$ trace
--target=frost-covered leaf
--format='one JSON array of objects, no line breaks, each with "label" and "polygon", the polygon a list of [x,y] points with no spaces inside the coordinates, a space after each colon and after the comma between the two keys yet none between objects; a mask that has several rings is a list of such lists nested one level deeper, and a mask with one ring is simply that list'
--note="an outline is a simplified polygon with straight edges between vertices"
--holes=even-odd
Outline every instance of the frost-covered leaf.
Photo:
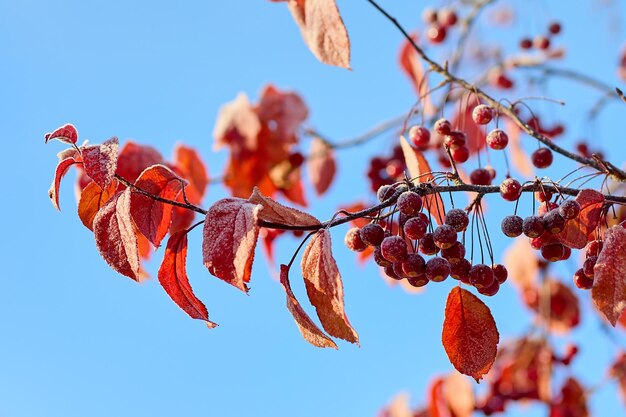
[{"label": "frost-covered leaf", "polygon": [[449,359],[453,365],[459,372],[471,376],[478,382],[489,371],[496,357],[499,334],[494,320],[488,307],[478,298],[470,292],[460,287],[454,287],[449,294],[446,305],[442,336],[442,341]]},{"label": "frost-covered leaf", "polygon": [[117,185],[117,181],[112,181],[105,189],[101,188],[98,184],[93,181],[91,181],[81,192],[78,208],[78,215],[82,223],[89,229],[93,231],[93,221],[100,208],[109,201],[116,191]]},{"label": "frost-covered leaf", "polygon": [[626,308],[626,229],[618,225],[607,230],[605,234],[603,247],[598,257],[594,270],[594,282],[592,290],[592,298],[596,307],[600,310],[613,326],[615,326],[622,313]]},{"label": "frost-covered leaf", "polygon": [[261,123],[257,114],[244,93],[240,93],[233,101],[224,105],[220,108],[213,134],[215,142],[214,149],[217,150],[225,146],[227,146],[237,151],[246,150],[253,151],[257,149],[258,141],[258,135],[261,130]]},{"label": "frost-covered leaf", "polygon": [[292,91],[281,91],[274,86],[270,84],[263,89],[259,103],[256,110],[260,121],[269,128],[277,141],[285,143],[297,143],[297,132],[303,122],[307,119],[309,112],[307,107],[300,95]]},{"label": "frost-covered leaf", "polygon": [[324,194],[330,186],[336,174],[336,164],[333,150],[329,147],[327,143],[318,138],[314,138],[311,143],[311,146],[309,152],[309,157],[307,161],[307,170],[309,178],[317,194],[320,195]]},{"label": "frost-covered leaf", "polygon": [[[431,172],[431,168],[423,154],[418,150],[412,147],[405,138],[401,135],[400,142],[409,175],[413,180],[413,184],[431,182],[434,178]],[[438,224],[443,224],[445,213],[445,207],[442,199],[439,193],[435,193],[423,196],[424,205]]]},{"label": "frost-covered leaf", "polygon": [[190,202],[194,204],[198,204],[204,195],[209,181],[208,171],[206,165],[201,158],[199,154],[195,149],[178,143],[174,151],[174,164],[182,177],[189,182],[189,186],[193,189],[194,193],[189,193],[189,189],[186,189],[187,196]]},{"label": "frost-covered leaf", "polygon": [[47,143],[51,140],[58,140],[65,143],[72,145],[76,143],[78,139],[78,134],[76,128],[71,124],[65,124],[51,132],[44,135],[45,139],[45,143]]},{"label": "frost-covered leaf", "polygon": [[250,203],[246,200],[238,198],[227,198],[218,201],[209,208],[204,224],[202,250],[204,264],[211,274],[246,292],[248,288],[247,284],[250,280],[250,276],[259,229],[258,222],[258,214],[263,206]]},{"label": "frost-covered leaf", "polygon": [[567,221],[564,230],[557,236],[562,243],[572,248],[581,249],[585,247],[588,242],[588,236],[595,230],[599,223],[602,211],[602,207],[604,203],[604,196],[600,193],[591,189],[585,189],[580,191],[575,200],[580,204],[580,214],[574,219]]},{"label": "frost-covered leaf", "polygon": [[51,186],[48,192],[49,197],[52,203],[56,209],[60,211],[59,200],[60,181],[67,172],[71,166],[77,163],[77,160],[73,157],[68,157],[68,158],[61,160],[58,164],[55,170],[55,175]]},{"label": "frost-covered leaf", "polygon": [[323,327],[331,336],[343,339],[353,343],[358,343],[358,335],[349,322],[345,312],[342,280],[335,260],[332,254],[330,232],[326,230],[320,230],[311,239],[304,252],[301,263],[302,271],[309,299],[315,308]]},{"label": "frost-covered leaf", "polygon": [[117,159],[117,168],[116,173],[123,178],[133,184],[141,173],[150,166],[158,164],[162,164],[165,162],[161,154],[154,148],[150,146],[138,144],[132,141],[128,141],[122,148]]},{"label": "frost-covered leaf", "polygon": [[[172,205],[160,202],[143,193],[133,189],[131,197],[131,216],[141,234],[143,235],[156,247],[160,246],[160,242],[164,238],[168,231],[170,224],[172,212]],[[162,165],[155,165],[145,169],[136,181],[134,186],[152,195],[156,196],[169,200],[175,200],[181,191],[183,184],[183,180],[179,177],[170,169]]]},{"label": "frost-covered leaf", "polygon": [[190,286],[186,270],[187,250],[187,231],[183,231],[173,234],[169,239],[165,251],[164,258],[158,272],[158,278],[160,283],[166,292],[175,303],[192,318],[197,319],[204,320],[209,328],[213,328],[218,325],[209,320],[208,312],[204,304],[195,295],[191,286]]},{"label": "frost-covered leaf", "polygon": [[118,151],[119,143],[117,138],[113,137],[100,145],[92,145],[84,147],[81,151],[83,159],[83,167],[87,175],[102,188],[105,188],[113,181],[117,166]]},{"label": "frost-covered leaf", "polygon": [[285,265],[280,265],[280,281],[286,293],[287,301],[287,307],[293,316],[299,329],[305,340],[317,347],[331,347],[337,349],[337,346],[334,341],[327,336],[311,319],[303,309],[293,293],[290,286],[288,273],[290,269]]},{"label": "frost-covered leaf", "polygon": [[116,272],[138,281],[142,275],[140,266],[137,239],[130,213],[131,190],[127,188],[125,191],[117,193],[104,205],[96,215],[93,222],[93,229],[97,248],[104,259]]},{"label": "frost-covered leaf", "polygon": [[309,214],[293,208],[285,206],[270,198],[262,195],[257,187],[255,187],[252,194],[248,200],[252,204],[260,205],[264,208],[258,214],[259,219],[267,222],[293,226],[317,226],[321,224],[321,222],[313,216]]}]

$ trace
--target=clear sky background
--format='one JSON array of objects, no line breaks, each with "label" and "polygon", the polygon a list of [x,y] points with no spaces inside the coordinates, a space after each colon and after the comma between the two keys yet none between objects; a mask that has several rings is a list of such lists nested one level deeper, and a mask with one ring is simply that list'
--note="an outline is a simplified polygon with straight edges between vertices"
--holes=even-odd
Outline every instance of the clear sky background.
[{"label": "clear sky background", "polygon": [[[259,250],[254,269],[250,297],[209,275],[201,263],[200,232],[191,235],[188,269],[192,285],[220,327],[212,331],[188,317],[172,303],[155,280],[139,285],[109,269],[98,254],[92,236],[76,217],[71,173],[61,187],[61,213],[56,212],[46,197],[61,144],[44,145],[43,134],[64,123],[74,122],[82,137],[98,143],[114,135],[152,145],[169,157],[177,140],[200,149],[214,177],[221,174],[227,153],[212,154],[212,131],[219,106],[245,91],[254,101],[265,83],[300,92],[311,109],[310,123],[335,140],[359,134],[380,121],[407,111],[416,97],[396,64],[401,36],[364,1],[338,1],[353,44],[352,72],[320,65],[309,52],[285,6],[264,1],[184,2],[111,0],[106,2],[22,0],[0,2],[0,118],[4,132],[3,194],[0,217],[3,233],[0,249],[0,417],[43,416],[177,416],[374,416],[398,391],[410,392],[416,404],[423,402],[430,376],[452,371],[440,341],[445,297],[455,281],[429,286],[423,295],[409,295],[384,283],[372,263],[360,268],[341,242],[346,229],[334,231],[334,248],[344,279],[347,314],[360,335],[361,348],[340,342],[338,351],[317,349],[304,342],[285,306],[284,294]],[[624,10],[620,2],[562,1],[516,0],[516,23],[502,30],[483,24],[475,32],[476,39],[514,43],[521,35],[541,31],[556,17],[563,21],[564,33],[557,41],[568,48],[568,57],[557,65],[593,75],[611,85],[624,85],[616,78],[616,62],[624,41]],[[565,121],[568,131],[565,147],[584,135],[607,148],[614,163],[624,162],[623,125],[625,107],[617,102],[608,106],[595,126],[584,120],[584,112],[599,95],[587,88],[559,80],[526,95],[544,94],[569,102],[565,109],[541,102],[533,104],[552,121]],[[364,174],[369,156],[387,149],[396,136],[388,134],[361,150],[344,150],[339,156],[340,179],[320,202],[309,193],[313,213],[327,219],[340,204],[370,198]],[[616,348],[600,330],[598,318],[588,314],[579,329],[555,342],[584,341],[583,351],[572,370],[591,386],[601,380]],[[487,300],[504,338],[521,334],[531,319],[513,288],[506,284],[497,296]],[[616,416],[625,413],[613,384],[602,386],[591,405],[597,415]],[[410,29],[419,26],[423,1],[380,1]],[[279,262],[288,261],[298,242],[285,237],[276,251]],[[204,206],[226,194],[222,187],[211,187]],[[545,409],[517,408],[511,415],[545,415]],[[488,205],[494,213],[513,208],[493,202]],[[161,256],[158,252],[148,270],[155,276]],[[294,275],[294,289],[304,301],[303,287]],[[498,237],[495,241],[498,254],[509,242]],[[561,269],[569,284],[573,263]],[[626,346],[622,330],[617,330],[617,343]],[[589,307],[588,293],[579,292],[583,305]],[[498,223],[491,222],[492,235],[498,235]]]}]

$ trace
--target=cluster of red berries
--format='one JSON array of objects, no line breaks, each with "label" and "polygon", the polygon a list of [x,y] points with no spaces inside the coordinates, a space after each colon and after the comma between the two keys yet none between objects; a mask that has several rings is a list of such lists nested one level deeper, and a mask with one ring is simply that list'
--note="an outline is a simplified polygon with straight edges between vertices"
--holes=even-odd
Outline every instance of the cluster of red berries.
[{"label": "cluster of red berries", "polygon": [[581,268],[574,273],[573,280],[576,286],[581,289],[591,289],[594,282],[594,268],[603,245],[603,240],[594,240],[589,242],[586,248],[586,258]]},{"label": "cluster of red berries", "polygon": [[548,29],[546,34],[538,35],[532,39],[528,38],[524,38],[521,40],[519,45],[521,49],[528,50],[534,48],[541,50],[546,50],[550,48],[551,43],[551,39],[554,35],[558,35],[562,29],[561,24],[557,22],[553,22],[549,24]]},{"label": "cluster of red berries", "polygon": [[509,237],[516,237],[523,234],[531,239],[530,243],[533,248],[540,251],[544,259],[551,262],[569,259],[572,250],[558,240],[557,235],[563,231],[568,221],[576,218],[580,212],[580,204],[574,200],[564,200],[560,205],[550,201],[553,195],[548,191],[544,190],[535,193],[535,197],[541,202],[537,214],[529,216],[523,219],[516,215],[508,215],[502,220],[501,229],[504,234]]},{"label": "cluster of red berries", "polygon": [[399,145],[394,147],[390,156],[376,156],[371,159],[369,168],[367,172],[367,176],[370,181],[371,191],[376,192],[381,187],[385,185],[390,185],[398,181],[403,179],[404,172],[406,167],[404,156],[401,148]]},{"label": "cluster of red berries", "polygon": [[[397,280],[407,279],[412,286],[421,287],[432,281],[439,282],[446,280],[448,276],[475,287],[482,294],[491,296],[497,293],[501,284],[505,282],[508,276],[506,268],[499,264],[491,266],[480,264],[473,265],[465,256],[466,249],[463,243],[457,239],[458,233],[466,231],[470,219],[464,210],[452,208],[446,213],[444,223],[436,227],[432,224],[428,215],[422,212],[423,204],[422,198],[416,191],[406,190],[399,195],[396,202],[396,209],[400,213],[396,228],[392,222],[372,222],[360,228],[354,227],[346,233],[345,242],[348,248],[355,251],[362,251],[369,247],[374,247],[374,261],[384,269],[386,275]],[[377,194],[380,201],[384,202],[398,192],[393,186],[387,185],[380,188]]]},{"label": "cluster of red berries", "polygon": [[431,7],[429,7],[423,10],[422,17],[423,21],[428,25],[426,31],[426,37],[432,44],[439,44],[445,40],[449,29],[457,24],[458,20],[458,16],[453,8],[443,7],[438,10]]}]

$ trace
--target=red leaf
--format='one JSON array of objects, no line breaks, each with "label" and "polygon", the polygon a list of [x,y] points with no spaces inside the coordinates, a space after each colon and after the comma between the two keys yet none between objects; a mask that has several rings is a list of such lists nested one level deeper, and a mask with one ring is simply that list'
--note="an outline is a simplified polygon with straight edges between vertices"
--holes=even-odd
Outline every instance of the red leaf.
[{"label": "red leaf", "polygon": [[[580,323],[580,310],[578,298],[571,288],[554,278],[547,278],[542,283],[537,292],[536,302],[531,307],[539,314],[539,319],[545,323],[547,322],[552,332],[557,334],[561,334],[569,332]],[[550,305],[550,309],[545,309],[546,303]]]},{"label": "red leaf", "polygon": [[[172,205],[160,202],[142,193],[133,190],[131,197],[131,216],[141,234],[142,234],[156,247],[160,246],[160,242],[164,238],[168,231],[170,224],[172,212]],[[183,180],[168,168],[162,165],[155,165],[144,170],[135,183],[136,187],[152,195],[174,201],[182,189],[183,184]]]},{"label": "red leaf", "polygon": [[261,130],[261,123],[257,114],[251,105],[247,97],[244,93],[240,93],[235,100],[224,105],[220,108],[213,134],[215,140],[214,149],[217,150],[225,146],[230,147],[232,152],[236,154],[244,150],[253,151],[257,149],[258,143],[258,136]]},{"label": "red leaf", "polygon": [[499,334],[494,320],[488,307],[478,298],[468,291],[459,287],[454,287],[449,294],[446,305],[442,336],[442,341],[447,354],[451,362],[459,372],[471,376],[478,382],[490,369],[496,357]]},{"label": "red leaf", "polygon": [[280,281],[286,293],[287,299],[287,307],[293,316],[300,331],[305,340],[317,347],[331,347],[337,349],[337,346],[334,341],[327,336],[311,319],[303,309],[293,293],[290,286],[288,273],[290,269],[285,265],[280,265]]},{"label": "red leaf", "polygon": [[106,188],[114,178],[114,175],[116,171],[119,145],[117,137],[114,137],[104,142],[102,145],[85,146],[81,151],[84,163],[83,166],[87,175],[98,184],[102,188]]},{"label": "red leaf", "polygon": [[346,29],[339,13],[335,0],[289,0],[288,5],[293,17],[300,29],[304,39],[312,53],[323,63],[350,69],[350,43]]},{"label": "red leaf", "polygon": [[450,411],[450,415],[454,417],[471,417],[474,411],[476,403],[473,390],[471,385],[467,378],[458,373],[454,372],[447,376],[444,381],[442,394],[447,406]]},{"label": "red leaf", "polygon": [[601,311],[613,326],[615,326],[622,313],[626,308],[626,259],[626,229],[620,226],[614,226],[606,231],[604,239],[603,248],[598,257],[594,270],[594,282],[592,290],[592,298],[596,307]]},{"label": "red leaf", "polygon": [[194,294],[189,282],[186,270],[187,248],[187,231],[185,230],[174,234],[170,237],[167,244],[163,261],[158,272],[158,278],[160,283],[166,292],[175,303],[192,318],[197,319],[204,320],[209,328],[213,328],[218,325],[209,320],[208,316],[208,312],[205,306]]},{"label": "red leaf", "polygon": [[259,229],[258,222],[258,214],[262,206],[250,203],[246,200],[238,198],[227,198],[218,201],[208,209],[204,225],[202,250],[203,254],[203,262],[211,274],[246,292],[248,288],[246,284],[250,281],[250,276]]},{"label": "red leaf", "polygon": [[521,290],[529,288],[535,288],[539,272],[539,268],[536,259],[536,253],[532,248],[528,239],[522,238],[515,239],[503,255],[504,263],[509,273],[509,280]]},{"label": "red leaf", "polygon": [[[184,230],[188,228],[192,225],[195,218],[196,212],[180,207],[172,207],[171,221],[169,229],[169,233],[173,234],[178,231]],[[181,202],[182,200],[182,192],[178,197],[178,201]]]},{"label": "red leaf", "polygon": [[308,109],[302,98],[297,93],[289,91],[283,92],[272,85],[266,85],[262,91],[260,102],[256,109],[260,121],[265,125],[269,126],[278,141],[286,143],[297,143],[297,130],[308,116]]},{"label": "red leaf", "polygon": [[62,178],[66,174],[70,167],[78,162],[74,157],[68,157],[68,158],[61,160],[58,164],[55,170],[55,176],[51,186],[48,192],[49,198],[51,199],[52,203],[56,209],[60,211],[59,201],[59,197],[60,183]]},{"label": "red leaf", "polygon": [[105,204],[96,215],[93,222],[93,228],[97,247],[104,260],[117,272],[137,281],[141,276],[137,239],[130,213],[131,190],[127,188],[125,191],[118,193]]},{"label": "red leaf", "polygon": [[258,219],[268,222],[291,226],[318,226],[322,223],[316,218],[309,214],[293,208],[285,206],[268,197],[263,196],[257,187],[255,187],[252,194],[248,200],[251,204],[260,205],[264,208],[258,214]]},{"label": "red leaf", "polygon": [[[197,205],[201,200],[205,193],[209,180],[206,166],[198,153],[195,149],[180,144],[176,146],[174,153],[174,163],[176,167],[180,172],[182,177],[188,181],[194,192],[187,195],[190,202]],[[189,189],[185,189],[187,194]]]},{"label": "red leaf", "polygon": [[[432,114],[434,110],[431,101],[429,93],[428,95],[429,83],[421,59],[411,44],[406,39],[402,45],[399,56],[399,60],[400,66],[403,71],[409,78],[420,100],[423,104],[423,113],[428,116]],[[417,41],[417,35],[414,34],[410,36],[414,39],[413,40]]]},{"label": "red leaf", "polygon": [[317,194],[321,195],[325,193],[331,184],[336,174],[336,164],[333,150],[325,142],[318,138],[314,138],[311,143],[307,165],[308,174]]},{"label": "red leaf", "polygon": [[355,330],[351,326],[345,313],[342,280],[331,250],[331,239],[329,230],[321,230],[312,237],[303,254],[301,267],[309,299],[314,306],[324,329],[332,336],[346,340],[353,343],[358,343],[358,336]]},{"label": "red leaf", "polygon": [[567,221],[564,230],[558,236],[562,243],[572,248],[581,249],[587,245],[589,236],[599,224],[600,219],[604,202],[604,196],[600,193],[594,190],[589,189],[585,189],[580,191],[575,200],[579,203],[581,208],[578,216],[574,219]]},{"label": "red leaf", "polygon": [[[424,183],[431,182],[434,178],[431,172],[432,171],[426,159],[421,152],[411,146],[405,138],[401,135],[400,140],[401,146],[409,174],[409,176],[413,179],[413,183]],[[439,193],[436,193],[423,196],[424,205],[439,225],[443,224],[445,213],[445,207],[442,199]]]},{"label": "red leaf", "polygon": [[72,145],[76,143],[78,138],[78,134],[76,128],[71,124],[65,124],[51,132],[44,135],[45,139],[45,143],[55,139],[68,144]]},{"label": "red leaf", "polygon": [[114,194],[118,185],[116,181],[112,181],[106,188],[102,189],[98,184],[92,181],[82,190],[78,206],[78,215],[83,224],[89,229],[93,231],[93,222],[96,215],[102,206],[109,201]]},{"label": "red leaf", "polygon": [[622,351],[619,355],[617,359],[611,366],[609,370],[609,375],[617,380],[619,386],[620,396],[622,397],[622,401],[626,402],[626,353]]},{"label": "red leaf", "polygon": [[134,183],[138,177],[144,170],[150,166],[164,163],[163,157],[161,155],[156,149],[150,146],[137,144],[129,140],[122,148],[119,154],[116,173],[123,178],[131,183]]},{"label": "red leaf", "polygon": [[509,138],[509,145],[508,147],[512,164],[515,168],[523,176],[528,178],[534,176],[534,168],[530,161],[530,158],[523,148],[521,142],[521,138],[522,132],[518,125],[509,118],[504,118],[505,128]]},{"label": "red leaf", "polygon": [[470,149],[470,154],[476,153],[486,145],[486,136],[482,128],[473,121],[472,114],[474,107],[480,104],[480,101],[474,93],[468,93],[469,97],[467,94],[461,97],[460,102],[460,108],[458,112],[451,122],[453,129],[462,131],[466,134],[467,138],[466,146]]}]

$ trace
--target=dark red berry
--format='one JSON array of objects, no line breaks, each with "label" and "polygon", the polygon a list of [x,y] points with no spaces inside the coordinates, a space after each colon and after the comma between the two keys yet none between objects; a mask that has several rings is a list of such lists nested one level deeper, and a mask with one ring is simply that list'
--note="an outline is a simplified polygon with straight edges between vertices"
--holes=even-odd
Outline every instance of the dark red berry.
[{"label": "dark red berry", "polygon": [[384,229],[378,224],[371,223],[366,225],[360,229],[360,236],[362,241],[366,244],[370,246],[379,246],[382,242],[385,236]]},{"label": "dark red berry", "polygon": [[558,234],[564,229],[566,220],[561,215],[558,210],[551,210],[543,216],[544,227],[546,231],[552,234]]},{"label": "dark red berry", "polygon": [[407,254],[407,258],[402,262],[402,266],[403,272],[406,276],[411,277],[417,277],[425,274],[425,262],[424,258],[420,255],[415,253]]},{"label": "dark red berry", "polygon": [[381,244],[381,252],[384,258],[391,262],[400,262],[404,260],[407,256],[407,248],[405,240],[399,236],[389,236],[384,238]]},{"label": "dark red berry", "polygon": [[509,140],[508,135],[503,130],[499,129],[494,129],[490,131],[486,137],[486,142],[488,146],[492,149],[496,150],[500,150],[505,149],[508,144]]},{"label": "dark red berry", "polygon": [[425,274],[427,278],[431,281],[436,282],[440,282],[445,280],[449,276],[450,272],[450,263],[446,259],[439,257],[432,257],[426,264],[426,269]]},{"label": "dark red berry", "polygon": [[379,247],[375,247],[374,254],[373,253],[374,260],[376,264],[382,267],[387,267],[392,265],[393,264],[382,256],[381,248],[378,246]]},{"label": "dark red berry", "polygon": [[559,212],[562,217],[566,220],[570,220],[576,218],[580,212],[580,205],[577,201],[573,200],[566,200],[561,203],[559,207]]},{"label": "dark red berry", "polygon": [[586,257],[596,256],[600,256],[599,255],[603,247],[603,241],[599,240],[594,240],[590,242],[589,243],[586,250]]},{"label": "dark red berry", "polygon": [[360,236],[359,227],[354,227],[349,229],[345,236],[344,242],[349,249],[353,251],[360,252],[366,249],[367,245],[363,242]]},{"label": "dark red berry", "polygon": [[564,253],[561,259],[559,260],[566,260],[570,258],[572,251],[569,247],[564,245]]},{"label": "dark red berry", "polygon": [[534,166],[541,169],[549,167],[553,161],[553,155],[551,150],[547,148],[540,148],[533,152],[531,156],[531,160]]},{"label": "dark red berry", "polygon": [[469,284],[469,272],[472,266],[470,262],[466,259],[461,259],[460,261],[455,263],[451,264],[451,269],[450,276],[466,284]]},{"label": "dark red berry", "polygon": [[544,231],[544,227],[543,222],[541,218],[537,216],[528,216],[523,220],[522,229],[524,235],[531,238],[535,238],[542,235]]},{"label": "dark red berry", "polygon": [[437,44],[442,42],[445,40],[447,33],[446,28],[437,23],[432,23],[428,28],[426,34],[427,39],[432,43]]},{"label": "dark red berry", "polygon": [[387,276],[395,280],[399,280],[404,279],[396,274],[392,265],[391,265],[384,268],[384,271]]},{"label": "dark red berry", "polygon": [[594,277],[594,266],[596,265],[598,257],[596,256],[590,256],[585,260],[583,264],[582,269],[585,275],[590,278]]},{"label": "dark red berry", "polygon": [[454,227],[446,224],[437,227],[433,233],[433,238],[436,245],[441,249],[446,249],[451,247],[457,240],[457,233]]},{"label": "dark red berry", "polygon": [[486,287],[478,288],[478,292],[483,295],[488,296],[492,296],[496,294],[499,291],[500,285],[497,279],[494,279],[491,285],[490,285]]},{"label": "dark red berry", "polygon": [[536,250],[539,250],[544,246],[548,244],[556,242],[555,241],[554,236],[548,232],[544,231],[543,234],[537,237],[531,239],[530,243],[532,248]]},{"label": "dark red berry", "polygon": [[593,286],[593,282],[594,282],[593,278],[587,277],[581,268],[574,273],[573,279],[574,283],[579,289],[583,289],[588,290],[592,288]]},{"label": "dark red berry", "polygon": [[394,262],[392,265],[393,270],[396,276],[400,278],[401,279],[408,278],[408,277],[404,272],[402,266],[402,262]]},{"label": "dark red berry", "polygon": [[549,48],[550,46],[550,39],[544,36],[540,35],[536,37],[535,37],[533,41],[533,44],[535,48],[545,50]]},{"label": "dark red berry", "polygon": [[402,176],[404,172],[404,163],[400,160],[390,160],[385,169],[385,171],[390,178],[396,179],[402,177]]},{"label": "dark red berry", "polygon": [[455,208],[448,211],[445,216],[444,223],[454,228],[456,232],[460,232],[465,231],[469,223],[469,218],[466,212],[461,209]]},{"label": "dark red berry", "polygon": [[403,229],[405,234],[409,239],[414,240],[418,240],[422,238],[426,232],[427,228],[427,223],[423,221],[423,219],[419,217],[414,217],[409,219],[408,219],[404,225]]},{"label": "dark red berry", "polygon": [[412,191],[404,191],[398,198],[397,202],[397,206],[400,212],[408,216],[413,216],[417,214],[422,208],[422,198],[416,193]]},{"label": "dark red berry", "polygon": [[492,265],[492,269],[495,279],[499,282],[497,283],[502,284],[507,280],[508,276],[508,272],[505,266],[501,264],[494,264],[496,265]]},{"label": "dark red berry", "polygon": [[487,169],[483,168],[477,168],[471,172],[470,176],[470,180],[471,184],[478,185],[490,185],[492,181],[491,173]]},{"label": "dark red berry", "polygon": [[501,229],[504,234],[509,237],[516,237],[521,235],[523,231],[523,220],[520,216],[514,215],[509,215],[504,217],[501,223]]},{"label": "dark red berry", "polygon": [[441,256],[446,259],[452,264],[456,263],[465,257],[466,251],[465,246],[460,242],[456,241],[453,245],[448,248],[441,250]]},{"label": "dark red berry", "polygon": [[466,135],[464,132],[453,130],[449,134],[444,136],[444,144],[450,148],[453,149],[459,148],[465,146],[467,140]]},{"label": "dark red berry", "polygon": [[413,126],[409,131],[409,137],[413,144],[417,147],[422,147],[427,146],[430,140],[430,133],[428,129],[423,126]]},{"label": "dark red berry", "polygon": [[288,159],[291,166],[295,168],[301,166],[304,161],[304,156],[299,152],[295,152],[291,154],[290,154]]},{"label": "dark red berry", "polygon": [[419,249],[423,254],[428,255],[434,255],[439,251],[439,247],[435,244],[432,233],[426,233],[419,241]]},{"label": "dark red berry", "polygon": [[438,134],[443,135],[447,135],[451,132],[452,128],[451,124],[447,119],[443,118],[441,118],[436,121],[434,125],[434,129]]},{"label": "dark red berry", "polygon": [[390,185],[383,185],[378,189],[377,194],[378,199],[381,203],[385,201],[394,195],[395,191],[393,187]]},{"label": "dark red berry", "polygon": [[411,286],[418,288],[425,286],[429,281],[424,274],[416,277],[411,277],[410,275],[407,279],[407,280]]},{"label": "dark red berry", "polygon": [[484,264],[479,264],[472,266],[469,272],[469,283],[478,289],[489,287],[493,283],[494,279],[494,275],[492,269],[488,266]]},{"label": "dark red berry", "polygon": [[469,158],[470,152],[469,148],[466,146],[462,146],[458,148],[452,149],[451,150],[452,159],[457,163],[462,163],[466,162]]},{"label": "dark red berry", "polygon": [[458,21],[458,17],[455,11],[450,8],[442,7],[439,11],[437,15],[437,20],[439,24],[446,27],[450,27],[455,25]]},{"label": "dark red berry", "polygon": [[549,33],[555,35],[560,33],[562,29],[561,24],[557,22],[553,22],[549,24],[548,29]]},{"label": "dark red berry", "polygon": [[560,243],[551,243],[545,245],[541,247],[541,253],[544,258],[545,259],[551,262],[555,262],[561,260],[564,254],[564,246]]},{"label": "dark red berry", "polygon": [[490,123],[494,116],[494,111],[492,107],[484,104],[481,104],[473,108],[472,114],[472,118],[475,123],[480,125],[484,125]]},{"label": "dark red berry", "polygon": [[521,195],[522,191],[522,187],[520,183],[515,179],[511,178],[507,178],[501,183],[500,188],[500,193],[502,198],[508,201],[516,201]]},{"label": "dark red berry", "polygon": [[511,89],[514,84],[512,80],[498,68],[490,71],[488,75],[488,79],[491,85],[498,88],[503,89]]},{"label": "dark red berry", "polygon": [[531,49],[533,44],[531,39],[527,38],[523,38],[520,42],[520,48],[523,49]]},{"label": "dark red berry", "polygon": [[438,14],[436,9],[432,7],[427,7],[423,10],[422,15],[422,19],[424,23],[432,23],[437,22],[438,18]]}]

